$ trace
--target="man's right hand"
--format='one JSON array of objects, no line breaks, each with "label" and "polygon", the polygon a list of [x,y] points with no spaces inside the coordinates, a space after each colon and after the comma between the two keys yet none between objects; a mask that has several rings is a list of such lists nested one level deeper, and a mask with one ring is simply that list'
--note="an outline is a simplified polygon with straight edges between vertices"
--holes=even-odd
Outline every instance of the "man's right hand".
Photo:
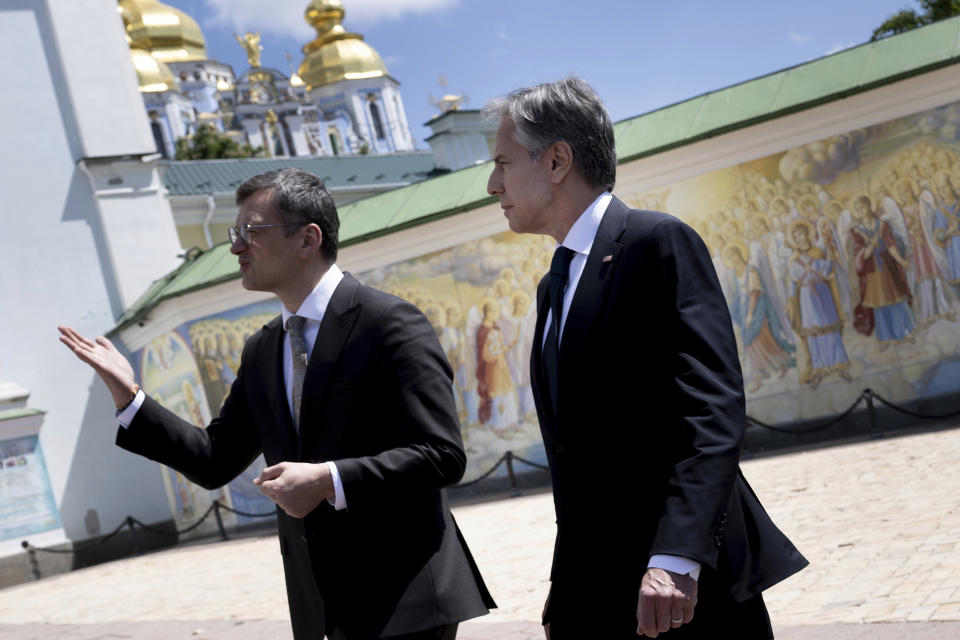
[{"label": "man's right hand", "polygon": [[132,367],[125,357],[119,352],[109,340],[101,336],[92,341],[69,327],[59,325],[60,341],[65,345],[82,361],[90,365],[104,382],[112,395],[116,406],[120,407],[129,402],[135,389],[134,373]]}]

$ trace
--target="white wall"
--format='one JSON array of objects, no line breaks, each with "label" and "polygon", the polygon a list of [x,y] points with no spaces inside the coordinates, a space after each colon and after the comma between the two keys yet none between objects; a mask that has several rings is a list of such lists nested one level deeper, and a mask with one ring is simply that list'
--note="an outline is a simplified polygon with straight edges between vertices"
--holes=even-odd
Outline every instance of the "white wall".
[{"label": "white wall", "polygon": [[[130,192],[127,202],[116,198],[101,208],[78,162],[97,156],[134,156],[127,164],[138,167],[141,184],[155,182],[157,171],[137,158],[155,149],[114,0],[5,0],[0,7],[0,77],[4,78],[4,99],[0,101],[0,133],[5,145],[0,161],[0,184],[4,197],[0,243],[0,307],[3,311],[3,330],[0,334],[0,371],[32,391],[28,406],[48,411],[39,437],[67,536],[74,539],[85,538],[84,516],[89,508],[97,511],[101,531],[109,532],[129,514],[150,522],[171,516],[157,466],[114,447],[113,404],[101,382],[57,341],[57,324],[69,324],[92,336],[108,331],[123,310],[149,283],[177,265],[169,208],[156,191]],[[130,187],[131,175],[120,166],[110,176]],[[123,235],[107,238],[107,227]]]}]

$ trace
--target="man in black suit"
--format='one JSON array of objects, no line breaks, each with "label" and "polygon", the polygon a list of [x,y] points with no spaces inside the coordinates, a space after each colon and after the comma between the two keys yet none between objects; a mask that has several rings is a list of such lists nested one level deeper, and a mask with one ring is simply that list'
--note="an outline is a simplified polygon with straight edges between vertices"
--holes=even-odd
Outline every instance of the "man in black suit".
[{"label": "man in black suit", "polygon": [[607,111],[591,88],[578,78],[521,89],[487,105],[487,112],[500,118],[488,191],[498,197],[513,232],[548,234],[560,242],[550,270],[538,286],[538,316],[531,358],[531,374],[539,420],[552,476],[557,524],[550,593],[543,614],[548,638],[624,638],[668,632],[668,638],[769,638],[772,634],[761,591],[806,566],[806,561],[770,520],[738,470],[739,448],[745,425],[742,379],[731,322],[708,251],[694,231],[677,219],[663,213],[631,210],[612,195],[616,164],[613,130]]},{"label": "man in black suit", "polygon": [[485,614],[494,605],[447,506],[444,487],[460,479],[466,464],[452,392],[452,372],[429,322],[413,305],[361,284],[336,266],[338,220],[334,202],[318,177],[289,168],[255,177],[237,188],[238,221],[231,231],[231,251],[238,257],[244,288],[277,294],[284,311],[247,341],[236,380],[217,418],[204,430],[181,420],[148,397],[135,385],[132,367],[105,337],[92,341],[63,326],[60,340],[97,371],[109,388],[118,407],[118,445],[175,468],[203,487],[218,488],[240,474],[262,451],[269,465],[254,482],[277,504],[280,537],[294,637],[362,640],[387,637],[426,640],[454,638],[459,621]]}]

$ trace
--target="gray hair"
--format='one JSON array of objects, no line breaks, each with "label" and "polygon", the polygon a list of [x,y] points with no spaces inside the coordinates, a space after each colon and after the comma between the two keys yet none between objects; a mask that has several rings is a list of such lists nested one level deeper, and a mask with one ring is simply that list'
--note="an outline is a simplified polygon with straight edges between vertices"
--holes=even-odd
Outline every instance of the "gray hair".
[{"label": "gray hair", "polygon": [[574,165],[590,186],[600,186],[611,192],[615,182],[617,161],[612,122],[607,110],[593,89],[583,80],[575,76],[569,76],[561,80],[518,89],[503,97],[490,100],[483,109],[488,116],[511,119],[516,127],[515,141],[527,150],[532,161],[536,161],[547,148],[559,141],[566,142],[572,148]]},{"label": "gray hair", "polygon": [[[255,193],[268,188],[272,193],[272,204],[283,222],[302,226],[313,223],[318,225],[322,233],[321,250],[323,257],[332,263],[337,259],[339,219],[333,198],[320,178],[308,172],[293,168],[269,171],[249,179],[239,186],[236,192],[236,202],[238,206]],[[293,234],[296,230],[288,227],[285,231],[288,236]]]}]

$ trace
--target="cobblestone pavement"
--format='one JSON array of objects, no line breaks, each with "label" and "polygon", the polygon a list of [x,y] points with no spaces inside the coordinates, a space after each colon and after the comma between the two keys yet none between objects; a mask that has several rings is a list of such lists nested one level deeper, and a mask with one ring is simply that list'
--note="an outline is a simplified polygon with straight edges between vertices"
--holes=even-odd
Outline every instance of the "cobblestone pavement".
[{"label": "cobblestone pavement", "polygon": [[[812,563],[805,571],[764,593],[778,638],[789,640],[835,640],[913,638],[943,640],[960,638],[960,476],[955,469],[960,456],[960,428],[744,461],[743,471],[772,516]],[[0,591],[0,640],[84,640],[133,638],[149,640],[215,640],[290,639],[278,544],[273,534],[223,542],[184,546],[59,575]],[[489,616],[461,625],[460,640],[524,640],[543,637],[537,622],[546,592],[554,529],[551,497],[546,493],[458,507],[453,510],[500,608]]]}]

